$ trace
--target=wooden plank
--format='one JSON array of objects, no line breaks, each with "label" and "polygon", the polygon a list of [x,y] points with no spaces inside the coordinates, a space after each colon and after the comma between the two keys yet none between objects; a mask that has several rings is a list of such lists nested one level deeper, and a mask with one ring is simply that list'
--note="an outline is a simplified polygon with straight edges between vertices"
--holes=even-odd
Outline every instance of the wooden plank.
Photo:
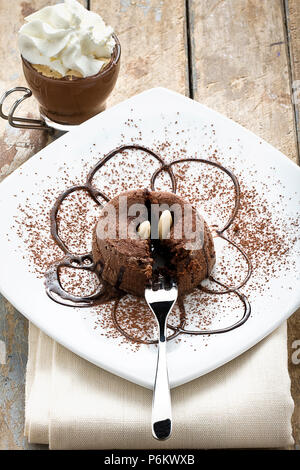
[{"label": "wooden plank", "polygon": [[300,33],[299,29],[300,21],[300,4],[299,0],[284,0],[284,7],[286,18],[287,33],[288,43],[287,43],[291,66],[291,80],[293,92],[293,101],[295,109],[296,124],[298,144],[298,152],[299,154],[300,142],[300,72]]},{"label": "wooden plank", "polygon": [[[192,63],[191,78],[195,99],[228,116],[262,137],[286,154],[290,158],[297,162],[297,141],[290,85],[290,71],[286,37],[284,10],[281,0],[262,0],[255,2],[248,0],[190,0],[188,3],[191,35],[190,39]],[[289,367],[292,383],[292,392],[295,403],[295,412],[293,418],[294,439],[298,445],[300,440],[299,426],[300,400],[299,385],[300,369],[293,365],[290,356]],[[292,340],[300,338],[299,313],[289,320],[289,346]],[[300,6],[298,0],[294,0],[292,5],[297,7],[297,12],[293,18],[295,29],[299,27]],[[298,62],[300,51],[299,35],[294,45]],[[291,357],[293,350],[289,349]]]},{"label": "wooden plank", "polygon": [[[25,370],[27,359],[27,320],[21,315],[4,299],[0,296],[0,339],[6,344],[6,364],[0,364],[0,449],[37,449],[43,446],[29,445],[23,437],[24,417],[24,390]],[[17,33],[20,27],[24,22],[24,17],[37,10],[47,5],[57,3],[57,0],[14,0],[13,2],[2,0],[0,6],[1,27],[0,32],[0,95],[6,90],[15,86],[26,85],[23,76],[20,58],[17,46]],[[11,128],[6,121],[0,119],[0,180],[2,179],[44,146],[50,141],[48,133],[37,131],[19,130]],[[22,105],[22,115],[38,116],[38,110],[33,98]]]},{"label": "wooden plank", "polygon": [[20,406],[24,398],[24,379],[27,356],[27,323],[21,315],[16,315],[12,306],[1,296],[0,309],[1,340],[4,341],[6,348],[6,357],[2,358],[2,362],[7,362],[1,365],[0,384],[0,449],[19,449],[23,447],[22,424],[24,420],[24,406]]},{"label": "wooden plank", "polygon": [[192,54],[193,61],[192,72],[195,99],[225,114],[267,140],[293,160],[297,161],[296,135],[290,89],[289,74],[289,67],[286,50],[282,5],[281,0],[263,0],[256,2],[249,0],[212,0],[208,2],[201,0],[189,0],[190,9]]},{"label": "wooden plank", "polygon": [[17,312],[7,300],[0,296],[0,339],[5,343],[5,357],[1,357],[0,372],[0,450],[15,449],[13,450],[32,449],[40,449],[44,446],[34,445],[29,445],[24,437],[24,395],[25,377],[27,358],[27,338],[28,322],[21,314]]},{"label": "wooden plank", "polygon": [[[300,108],[300,32],[299,28],[300,24],[300,4],[299,0],[285,0],[284,4],[286,16],[286,20],[288,43],[288,51],[290,56],[291,70],[290,69],[293,94],[293,100],[295,112],[297,130],[298,144],[298,152],[300,141],[300,126],[299,122],[300,116],[299,112]],[[295,408],[293,418],[293,426],[296,443],[300,449],[300,366],[292,360],[292,355],[300,339],[300,309],[296,314],[291,317],[288,323],[288,345],[290,353],[289,368],[291,379],[291,389],[295,404]]]},{"label": "wooden plank", "polygon": [[188,95],[188,83],[185,22],[185,5],[183,0],[150,0],[146,1],[142,0],[137,1],[123,0],[90,0],[91,10],[100,14],[107,23],[112,25],[121,43],[122,50],[120,75],[115,89],[107,105],[112,105],[146,89],[158,86],[163,86]]}]

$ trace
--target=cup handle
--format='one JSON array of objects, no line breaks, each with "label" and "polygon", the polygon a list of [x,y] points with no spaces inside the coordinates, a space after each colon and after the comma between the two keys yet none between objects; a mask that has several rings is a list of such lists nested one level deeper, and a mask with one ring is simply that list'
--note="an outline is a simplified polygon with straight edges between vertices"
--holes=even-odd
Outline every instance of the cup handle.
[{"label": "cup handle", "polygon": [[[32,96],[32,92],[29,88],[25,87],[14,87],[3,94],[0,99],[0,117],[8,121],[11,126],[16,128],[29,129],[45,130],[53,133],[54,129],[46,125],[45,121],[41,120],[19,117],[13,116],[18,106],[26,99]],[[8,115],[4,114],[3,109],[3,105],[5,100],[8,96],[15,92],[24,92],[23,96],[15,101],[9,110]]]}]

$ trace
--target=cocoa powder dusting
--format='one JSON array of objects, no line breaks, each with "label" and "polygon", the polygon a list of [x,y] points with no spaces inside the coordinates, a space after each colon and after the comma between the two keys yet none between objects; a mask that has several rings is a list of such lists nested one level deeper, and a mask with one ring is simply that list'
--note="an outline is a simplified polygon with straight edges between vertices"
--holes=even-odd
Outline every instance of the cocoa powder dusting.
[{"label": "cocoa powder dusting", "polygon": [[[251,182],[255,177],[255,171],[240,171],[235,166],[236,157],[234,151],[238,144],[230,146],[226,157],[215,145],[215,127],[205,129],[205,133],[210,135],[211,145],[202,150],[199,143],[199,151],[192,155],[187,153],[187,146],[193,132],[180,129],[180,113],[176,113],[176,120],[170,124],[177,127],[177,144],[167,137],[170,123],[166,123],[164,131],[166,139],[162,142],[153,139],[152,149],[169,162],[187,157],[204,158],[224,165],[224,157],[227,165],[237,177],[241,188],[240,207],[234,222],[226,232],[226,237],[242,248],[251,260],[254,273],[241,290],[251,300],[251,293],[260,291],[265,293],[270,279],[280,275],[281,271],[293,271],[295,267],[290,254],[297,241],[300,222],[300,216],[283,216],[284,206],[280,195],[281,181],[276,181],[278,197],[272,204],[266,196],[274,182],[267,181],[259,192]],[[234,187],[229,178],[216,168],[195,168],[194,162],[186,162],[172,167],[177,183],[177,194],[190,201],[203,215],[212,230],[222,227],[233,209]],[[19,236],[19,248],[23,253],[25,245],[29,269],[39,278],[43,277],[50,264],[61,259],[64,255],[50,235],[50,211],[60,191],[49,181],[47,190],[41,194],[39,204],[32,204],[30,197],[19,205],[19,213],[12,228]],[[113,300],[106,305],[91,307],[85,314],[86,318],[91,313],[95,319],[94,328],[98,334],[117,339],[135,350],[139,348],[139,343],[131,342],[130,335],[150,343],[156,336],[155,322],[144,300],[127,295],[117,301]],[[110,199],[122,191],[137,188],[150,188],[151,175],[161,167],[155,159],[141,151],[136,155],[131,151],[125,151],[107,163],[95,177],[92,183]],[[72,253],[83,254],[91,251],[92,232],[99,215],[100,208],[86,191],[75,191],[65,199],[58,214],[59,232],[61,238]],[[218,297],[197,289],[185,298],[186,325],[193,329],[208,329],[212,325],[225,324],[229,308],[232,316],[239,320],[243,312],[241,304],[234,295],[226,294]],[[228,285],[237,284],[242,281],[247,269],[243,256],[231,245],[227,243],[217,260],[214,277]],[[99,280],[92,272],[62,267],[60,275],[63,287],[75,295],[90,295],[98,288]],[[61,171],[60,184],[66,188],[74,184],[83,184],[88,173],[96,162],[103,156],[95,144],[90,149],[91,159],[77,162],[81,167],[81,177],[72,182],[66,167]],[[139,120],[129,119],[123,124],[133,132],[129,144],[143,143],[143,134],[139,127]],[[172,185],[169,176],[163,170],[155,182],[155,190],[172,190]],[[177,305],[169,321],[170,326],[179,325],[181,313]],[[121,134],[120,145],[129,142]],[[117,325],[112,316],[114,308],[116,312]],[[122,335],[119,329],[125,329],[128,337]],[[175,341],[186,341],[182,336]],[[174,332],[169,327],[169,336]],[[209,281],[204,282],[213,289]]]}]

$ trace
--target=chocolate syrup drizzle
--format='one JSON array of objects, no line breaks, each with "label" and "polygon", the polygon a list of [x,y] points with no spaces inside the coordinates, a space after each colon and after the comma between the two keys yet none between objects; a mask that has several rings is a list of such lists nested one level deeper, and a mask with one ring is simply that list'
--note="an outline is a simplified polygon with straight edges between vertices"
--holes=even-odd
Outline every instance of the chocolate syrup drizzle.
[{"label": "chocolate syrup drizzle", "polygon": [[[61,205],[67,196],[76,191],[85,190],[99,206],[103,206],[99,199],[100,197],[108,203],[109,198],[93,186],[93,179],[96,173],[111,159],[126,150],[140,150],[150,155],[160,163],[160,167],[154,172],[151,178],[151,189],[155,191],[155,182],[160,173],[167,172],[171,180],[172,192],[176,193],[177,188],[176,179],[172,169],[173,165],[189,162],[195,162],[205,164],[219,169],[227,174],[233,182],[235,194],[234,207],[229,218],[223,227],[215,230],[215,234],[237,249],[245,259],[248,267],[246,277],[236,286],[228,286],[208,275],[208,279],[223,289],[219,290],[210,289],[201,285],[197,287],[205,293],[218,295],[227,294],[232,294],[237,296],[244,306],[243,316],[235,323],[227,327],[214,330],[189,330],[185,328],[186,320],[186,315],[183,298],[178,299],[177,303],[180,311],[179,324],[175,326],[168,323],[168,327],[172,332],[168,337],[169,341],[181,334],[198,335],[207,335],[224,333],[232,330],[244,324],[250,316],[251,306],[246,296],[239,291],[248,281],[252,273],[252,266],[249,258],[242,248],[227,238],[224,233],[233,223],[239,210],[240,200],[240,187],[236,176],[228,169],[218,163],[204,159],[186,158],[167,163],[157,154],[153,151],[140,145],[126,145],[114,149],[102,158],[92,169],[89,173],[85,184],[70,187],[58,197],[51,211],[50,217],[51,223],[51,235],[57,244],[65,254],[64,258],[52,264],[45,275],[46,294],[54,301],[63,305],[77,307],[90,307],[114,300],[112,319],[117,330],[128,339],[135,342],[147,344],[156,344],[157,340],[147,340],[138,338],[131,335],[121,326],[118,317],[120,299],[127,294],[120,289],[125,268],[121,267],[115,287],[110,286],[100,278],[103,268],[101,263],[94,264],[92,252],[79,255],[71,253],[60,237],[57,216]],[[101,282],[93,294],[86,296],[76,296],[66,291],[62,286],[60,280],[60,270],[64,267],[85,270],[96,274]]]}]

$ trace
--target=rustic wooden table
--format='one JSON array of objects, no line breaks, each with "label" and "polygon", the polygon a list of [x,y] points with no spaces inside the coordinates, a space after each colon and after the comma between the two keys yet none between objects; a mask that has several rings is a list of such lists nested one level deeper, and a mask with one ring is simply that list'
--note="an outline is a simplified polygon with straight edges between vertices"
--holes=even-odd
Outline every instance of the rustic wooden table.
[{"label": "rustic wooden table", "polygon": [[[114,27],[122,44],[122,66],[119,80],[109,106],[153,86],[164,86],[191,97],[221,112],[258,134],[298,163],[299,151],[299,136],[300,70],[300,0],[87,0],[82,0],[83,4],[92,10],[100,13],[106,21]],[[6,363],[0,365],[0,449],[36,449],[42,446],[29,445],[23,437],[24,415],[24,381],[27,352],[27,321],[2,297],[0,303],[0,339],[6,343]],[[24,84],[17,45],[17,32],[25,16],[56,0],[0,1],[0,43],[1,85],[0,93],[13,86]],[[0,178],[2,179],[49,142],[49,136],[39,131],[17,130],[0,121]],[[292,384],[292,393],[295,403],[293,426],[296,447],[300,447],[300,366],[291,362],[294,341],[300,339],[300,311],[288,321],[289,368]],[[22,108],[30,115],[38,114],[33,100],[29,100]]]}]

